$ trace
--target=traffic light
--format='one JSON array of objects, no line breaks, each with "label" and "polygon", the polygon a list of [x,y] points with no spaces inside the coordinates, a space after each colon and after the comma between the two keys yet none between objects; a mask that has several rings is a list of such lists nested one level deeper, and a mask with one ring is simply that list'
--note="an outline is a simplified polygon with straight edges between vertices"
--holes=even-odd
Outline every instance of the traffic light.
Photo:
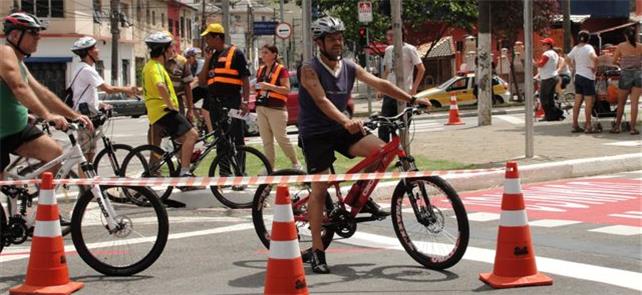
[{"label": "traffic light", "polygon": [[367,34],[365,25],[358,28],[359,38],[360,43],[362,46],[366,45],[366,41],[367,37],[366,34]]}]

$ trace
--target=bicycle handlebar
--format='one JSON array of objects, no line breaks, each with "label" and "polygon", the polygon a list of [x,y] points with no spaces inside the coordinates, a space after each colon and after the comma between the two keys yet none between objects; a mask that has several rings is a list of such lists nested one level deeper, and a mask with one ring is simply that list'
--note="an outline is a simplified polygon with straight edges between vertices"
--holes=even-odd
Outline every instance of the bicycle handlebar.
[{"label": "bicycle handlebar", "polygon": [[395,116],[389,117],[382,116],[378,114],[371,115],[369,118],[369,121],[364,123],[364,126],[372,130],[382,126],[391,127],[398,129],[402,127],[404,123],[403,119],[405,115],[409,115],[409,119],[414,115],[418,115],[423,113],[427,113],[428,106],[419,105],[419,106],[410,107],[406,107],[401,113]]}]

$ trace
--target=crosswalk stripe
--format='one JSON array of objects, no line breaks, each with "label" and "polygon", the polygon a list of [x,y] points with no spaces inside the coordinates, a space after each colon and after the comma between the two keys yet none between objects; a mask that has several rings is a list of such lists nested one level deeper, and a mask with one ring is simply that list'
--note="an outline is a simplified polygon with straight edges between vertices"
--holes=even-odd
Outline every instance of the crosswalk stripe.
[{"label": "crosswalk stripe", "polygon": [[595,232],[625,236],[642,235],[642,227],[633,226],[619,225],[612,225],[614,226],[609,226],[597,228],[589,230],[591,232]]},{"label": "crosswalk stripe", "polygon": [[569,225],[581,223],[580,221],[566,220],[546,219],[540,219],[542,220],[537,220],[529,222],[529,226],[545,227],[549,228]]}]

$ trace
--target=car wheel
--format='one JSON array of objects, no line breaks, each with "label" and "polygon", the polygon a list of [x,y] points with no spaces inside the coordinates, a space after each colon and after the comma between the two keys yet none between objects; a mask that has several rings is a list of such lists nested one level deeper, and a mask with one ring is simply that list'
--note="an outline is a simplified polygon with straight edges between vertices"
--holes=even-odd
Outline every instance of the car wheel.
[{"label": "car wheel", "polygon": [[141,117],[139,116],[141,115],[134,115],[130,117],[136,119]]},{"label": "car wheel", "polygon": [[435,100],[430,100],[431,103],[434,108],[438,108],[442,107],[441,103],[439,101]]}]

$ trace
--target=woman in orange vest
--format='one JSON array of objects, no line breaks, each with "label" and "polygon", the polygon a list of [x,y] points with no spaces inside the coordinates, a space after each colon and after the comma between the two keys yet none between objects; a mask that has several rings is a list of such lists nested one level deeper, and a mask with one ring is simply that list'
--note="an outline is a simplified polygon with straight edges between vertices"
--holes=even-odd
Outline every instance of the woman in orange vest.
[{"label": "woman in orange vest", "polygon": [[275,167],[275,159],[274,138],[276,140],[283,151],[292,163],[292,167],[296,169],[302,169],[298,160],[293,146],[286,135],[287,117],[288,115],[286,106],[287,102],[288,94],[290,90],[289,75],[287,68],[277,62],[278,50],[276,46],[266,44],[261,49],[261,57],[264,64],[257,70],[256,99],[256,106],[257,121],[261,138],[263,143],[265,153],[272,167]]}]

